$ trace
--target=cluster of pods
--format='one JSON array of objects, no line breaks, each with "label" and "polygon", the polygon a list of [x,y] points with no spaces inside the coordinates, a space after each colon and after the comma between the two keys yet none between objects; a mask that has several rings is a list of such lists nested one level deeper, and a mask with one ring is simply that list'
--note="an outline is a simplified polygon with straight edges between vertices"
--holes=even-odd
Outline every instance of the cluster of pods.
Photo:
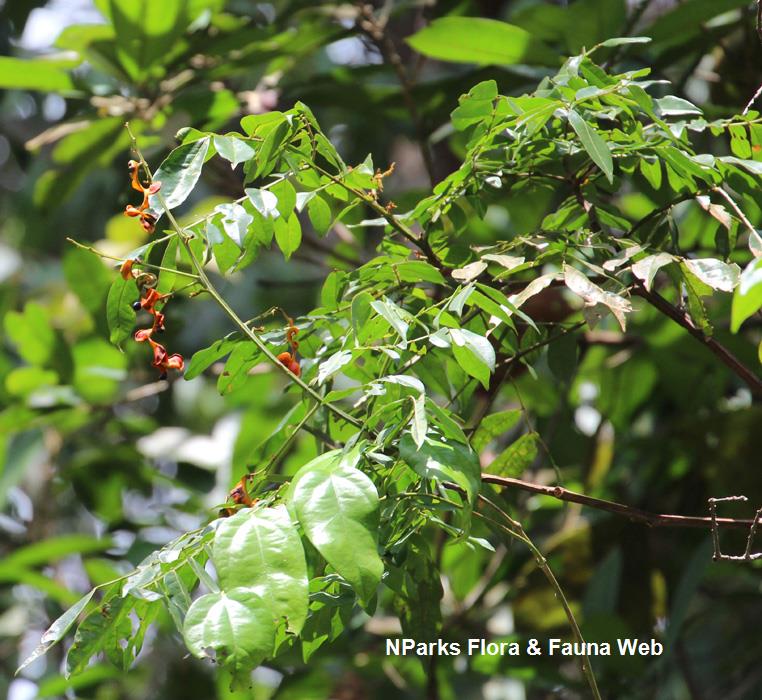
[{"label": "cluster of pods", "polygon": [[157,219],[149,210],[149,196],[155,194],[161,189],[161,182],[153,182],[148,187],[144,187],[139,178],[139,163],[134,160],[128,160],[128,168],[130,175],[132,188],[143,194],[143,200],[140,206],[127,205],[124,214],[129,217],[138,217],[142,228],[149,234],[154,232]]},{"label": "cluster of pods", "polygon": [[181,354],[169,354],[164,346],[154,339],[154,335],[161,333],[165,330],[165,314],[157,308],[157,304],[164,305],[171,295],[160,294],[155,288],[157,280],[155,275],[141,271],[135,267],[140,262],[135,260],[128,260],[121,266],[121,275],[126,280],[134,278],[142,297],[133,304],[133,309],[137,311],[142,310],[147,312],[154,318],[151,327],[139,330],[133,335],[135,342],[148,342],[152,350],[153,355],[152,366],[158,369],[161,373],[160,378],[165,380],[169,369],[181,371],[184,369],[184,360]]}]

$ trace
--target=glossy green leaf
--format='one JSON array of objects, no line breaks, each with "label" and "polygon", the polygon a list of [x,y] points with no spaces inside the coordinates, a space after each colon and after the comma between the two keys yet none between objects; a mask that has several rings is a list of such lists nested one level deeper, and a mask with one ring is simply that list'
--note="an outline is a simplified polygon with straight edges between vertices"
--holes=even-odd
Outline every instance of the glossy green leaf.
[{"label": "glossy green leaf", "polygon": [[257,152],[257,161],[258,165],[257,172],[259,176],[266,175],[275,166],[271,161],[278,156],[280,149],[287,137],[290,131],[290,126],[287,120],[283,116],[272,125],[268,125],[267,132],[261,145]]},{"label": "glossy green leaf", "polygon": [[[228,238],[236,244],[239,248],[243,247],[249,228],[254,220],[253,216],[247,212],[243,206],[237,203],[227,203],[216,206],[214,210],[222,215],[219,222]],[[218,243],[224,243],[224,239]]]},{"label": "glossy green leaf", "polygon": [[149,200],[150,208],[159,218],[164,212],[164,205],[171,210],[183,203],[191,193],[199,178],[209,149],[211,140],[208,136],[195,141],[179,146],[172,151],[153,174],[153,181],[162,183],[159,193],[150,196]]},{"label": "glossy green leaf", "polygon": [[453,343],[452,347],[455,358],[458,363],[465,372],[479,380],[486,388],[489,384],[490,373],[494,372],[496,359],[494,349],[487,338],[483,336],[466,329],[451,328],[449,332]]},{"label": "glossy green leaf", "polygon": [[198,658],[212,658],[221,666],[227,667],[235,672],[249,671],[259,665],[265,658],[273,653],[276,627],[271,603],[252,590],[240,587],[206,594],[196,600],[189,609],[184,622],[183,635],[189,650]]},{"label": "glossy green leaf", "polygon": [[365,606],[375,593],[384,568],[378,553],[379,499],[374,483],[336,450],[322,455],[301,468],[293,478],[288,498],[289,506],[296,516],[310,541],[336,572],[351,585]]},{"label": "glossy green leaf", "polygon": [[272,508],[243,509],[233,516],[224,520],[216,531],[212,556],[222,589],[246,588],[256,593],[267,602],[275,622],[286,617],[288,629],[298,635],[307,617],[308,599],[307,567],[301,541],[285,506],[280,505]]},{"label": "glossy green leaf", "polygon": [[332,355],[321,363],[318,369],[318,384],[321,385],[337,373],[352,360],[352,353],[348,351],[342,351]]},{"label": "glossy green leaf", "polygon": [[132,637],[132,627],[129,616],[137,605],[145,602],[129,596],[124,598],[117,596],[100,605],[100,608],[91,614],[79,625],[73,643],[66,656],[66,676],[70,677],[81,672],[93,656],[102,652],[115,652],[122,649],[122,641]]},{"label": "glossy green leaf", "polygon": [[232,348],[229,357],[218,379],[217,388],[221,395],[226,395],[243,385],[247,378],[249,370],[264,359],[262,353],[253,342],[245,341],[235,344]]},{"label": "glossy green leaf", "polygon": [[268,190],[253,188],[246,188],[245,191],[249,200],[264,218],[277,218],[280,214],[278,207],[279,202],[276,194]]},{"label": "glossy green leaf", "polygon": [[234,136],[225,136],[215,135],[213,138],[213,144],[218,155],[229,161],[233,170],[238,164],[250,160],[255,154],[255,150],[250,144],[243,140]]},{"label": "glossy green leaf", "polygon": [[373,301],[370,304],[371,308],[384,318],[394,329],[399,335],[403,341],[402,346],[405,347],[409,325],[406,319],[406,315],[397,305],[386,299]]},{"label": "glossy green leaf", "polygon": [[277,209],[281,216],[287,217],[292,213],[296,206],[297,200],[297,194],[293,186],[288,179],[282,179],[270,188],[270,192],[276,196],[277,200]]}]

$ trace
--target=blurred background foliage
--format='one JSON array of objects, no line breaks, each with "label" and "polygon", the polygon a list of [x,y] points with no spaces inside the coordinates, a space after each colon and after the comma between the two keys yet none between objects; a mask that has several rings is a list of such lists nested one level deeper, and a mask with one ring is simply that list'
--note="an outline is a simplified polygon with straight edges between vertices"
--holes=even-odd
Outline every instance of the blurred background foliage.
[{"label": "blurred background foliage", "polygon": [[[459,96],[480,80],[494,78],[502,95],[528,92],[566,56],[612,36],[646,35],[654,41],[610,50],[607,62],[624,70],[646,67],[714,119],[738,114],[762,82],[762,46],[755,30],[756,4],[743,0],[465,0],[379,3],[364,7],[347,3],[228,0],[6,0],[0,8],[0,305],[3,339],[0,348],[0,693],[16,700],[39,697],[124,698],[352,698],[423,697],[426,673],[417,659],[386,659],[382,638],[399,630],[392,613],[348,618],[346,632],[301,667],[257,670],[251,692],[234,694],[210,667],[188,657],[164,618],[129,674],[97,664],[71,682],[60,676],[60,648],[13,679],[13,671],[51,621],[86,590],[131,568],[158,545],[210,518],[243,467],[242,459],[278,422],[288,408],[280,376],[254,372],[238,390],[221,398],[212,375],[157,384],[137,348],[114,349],[105,326],[105,297],[114,273],[86,252],[66,243],[68,235],[117,257],[142,244],[138,227],[120,214],[127,202],[128,119],[153,163],[177,143],[178,128],[234,130],[242,116],[291,107],[297,99],[308,104],[347,162],[361,162],[369,151],[380,167],[397,162],[384,192],[404,212],[456,166],[464,152],[463,136],[448,123]],[[653,309],[633,314],[627,336],[580,343],[577,363],[565,352],[543,354],[533,368],[506,385],[497,407],[524,406],[532,429],[543,438],[525,478],[552,484],[556,468],[566,486],[657,512],[703,514],[707,497],[741,492],[762,505],[758,437],[762,413],[749,394],[699,343]],[[595,664],[601,685],[615,698],[757,698],[762,694],[760,581],[758,568],[711,563],[707,532],[652,529],[541,497],[508,496],[543,549],[591,640],[661,633],[668,649],[661,659],[599,658]],[[459,543],[443,548],[445,637],[516,639],[564,634],[564,619],[527,553],[518,548],[494,554]],[[278,303],[295,316],[313,307],[327,272],[370,257],[378,238],[339,225],[323,239],[305,229],[304,246],[287,264],[279,252],[267,253],[222,290],[235,306],[256,313]],[[559,660],[477,657],[437,663],[444,698],[558,698]],[[505,20],[531,39],[513,53],[487,34],[458,38],[467,48],[457,62],[407,38],[437,19],[463,15]],[[553,197],[550,191],[506,203],[496,195],[481,217],[474,211],[465,243],[491,243],[528,230]],[[212,305],[199,299],[173,304],[170,343],[187,356],[230,329]],[[239,173],[211,163],[185,214],[190,219],[241,192]],[[753,367],[760,335],[758,314],[737,336],[728,334],[730,295],[708,308],[718,338]],[[716,225],[698,216],[683,250],[713,249]],[[287,474],[316,454],[315,442],[307,436],[287,456]],[[564,299],[545,294],[531,315],[552,321]],[[634,212],[648,210],[639,195],[623,192]],[[731,143],[709,138],[702,147],[731,152]],[[748,150],[747,158],[761,159],[754,140],[733,147]]]}]

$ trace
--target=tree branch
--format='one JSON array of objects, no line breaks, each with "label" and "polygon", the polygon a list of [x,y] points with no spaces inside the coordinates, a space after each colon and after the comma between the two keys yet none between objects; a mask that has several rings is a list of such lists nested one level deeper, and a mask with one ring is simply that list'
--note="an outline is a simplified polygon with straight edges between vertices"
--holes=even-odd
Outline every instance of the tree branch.
[{"label": "tree branch", "polygon": [[747,529],[762,519],[758,512],[756,520],[748,519],[720,518],[653,513],[612,501],[592,497],[572,491],[560,486],[545,486],[517,479],[481,473],[482,481],[504,488],[515,488],[532,493],[549,496],[562,501],[571,502],[622,516],[634,521],[643,523],[650,527],[686,527],[711,529],[713,520],[720,526],[732,528]]},{"label": "tree branch", "polygon": [[697,340],[713,353],[735,374],[745,382],[755,396],[762,397],[762,379],[747,367],[726,348],[713,338],[706,336],[700,328],[696,327],[687,315],[656,292],[647,290],[641,281],[636,279],[635,286],[631,289],[632,293],[645,299],[660,312],[674,321],[684,328]]}]

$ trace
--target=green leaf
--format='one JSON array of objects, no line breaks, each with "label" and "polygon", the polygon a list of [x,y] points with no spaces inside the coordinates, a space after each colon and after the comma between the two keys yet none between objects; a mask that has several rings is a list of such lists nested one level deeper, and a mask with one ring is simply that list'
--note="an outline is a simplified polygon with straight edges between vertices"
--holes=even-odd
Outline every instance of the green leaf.
[{"label": "green leaf", "polygon": [[406,261],[404,262],[395,264],[396,273],[403,282],[429,282],[435,284],[445,285],[446,281],[437,268],[430,264],[424,261]]},{"label": "green leaf", "polygon": [[412,397],[413,405],[413,416],[411,424],[411,434],[416,445],[420,449],[425,439],[428,430],[428,426],[425,407],[425,394],[421,393]]},{"label": "green leaf", "polygon": [[472,447],[478,453],[482,452],[489,442],[514,427],[521,417],[522,413],[521,409],[511,409],[486,416],[480,423],[471,440]]},{"label": "green leaf", "polygon": [[178,238],[175,236],[168,241],[164,254],[162,258],[161,266],[167,269],[159,272],[157,291],[162,294],[167,294],[174,289],[177,278],[176,270],[177,264]]},{"label": "green leaf", "polygon": [[249,370],[263,359],[262,353],[253,342],[239,342],[233,348],[221,374],[218,379],[217,388],[221,395],[226,395],[243,385],[247,378]]},{"label": "green leaf", "polygon": [[301,243],[302,235],[301,225],[296,213],[292,213],[286,221],[281,217],[275,220],[275,239],[285,258],[288,260],[291,256],[299,247]]},{"label": "green leaf", "polygon": [[255,154],[255,149],[249,144],[241,139],[231,136],[225,136],[215,135],[213,138],[213,144],[217,154],[231,163],[231,170],[241,163],[250,160]]},{"label": "green leaf", "polygon": [[6,56],[0,56],[0,88],[5,89],[31,90],[49,92],[77,92],[67,69],[77,66],[78,61],[61,61],[44,59],[30,60],[19,59]]},{"label": "green leaf", "polygon": [[426,27],[406,40],[418,52],[429,57],[446,61],[472,63],[484,65],[510,65],[518,63],[537,63],[556,66],[558,59],[555,53],[525,30],[511,24],[490,19],[477,17],[453,17],[438,18]]},{"label": "green leaf", "polygon": [[454,357],[463,370],[468,374],[479,380],[487,389],[489,385],[490,372],[494,372],[496,359],[494,349],[486,337],[465,329],[450,328],[449,332],[453,343],[452,348]]},{"label": "green leaf", "polygon": [[113,653],[122,650],[121,641],[132,637],[132,627],[129,617],[136,605],[147,603],[131,596],[123,597],[116,596],[101,604],[99,609],[88,616],[78,627],[73,644],[67,653],[66,662],[66,676],[70,677],[79,673],[84,669],[91,658],[98,653],[105,652],[112,658]]},{"label": "green leaf", "polygon": [[219,221],[229,239],[235,243],[239,248],[243,248],[249,227],[254,220],[253,216],[241,205],[237,203],[228,203],[215,206],[215,212],[219,212],[222,216]]},{"label": "green leaf", "polygon": [[57,385],[59,380],[58,374],[51,370],[47,370],[37,366],[16,367],[5,376],[5,387],[9,394],[16,396],[27,396],[44,387],[51,387]]},{"label": "green leaf", "polygon": [[240,337],[224,338],[216,341],[210,346],[195,353],[191,359],[184,374],[186,380],[193,379],[218,360],[230,353],[236,345],[240,342]]},{"label": "green leaf", "polygon": [[644,36],[634,36],[632,37],[614,37],[601,42],[600,46],[611,48],[631,44],[642,44],[649,43],[652,41],[650,37]]},{"label": "green leaf", "polygon": [[150,209],[159,218],[165,211],[159,196],[170,210],[175,208],[184,202],[193,190],[198,180],[209,149],[211,140],[208,136],[180,146],[174,149],[161,164],[157,171],[153,174],[153,181],[162,183],[159,193],[149,196]]},{"label": "green leaf", "polygon": [[378,554],[379,500],[375,486],[365,474],[353,466],[348,458],[343,458],[340,450],[323,454],[302,467],[293,478],[288,497],[289,506],[296,515],[310,541],[336,572],[352,586],[362,603],[366,606],[374,595],[384,569],[383,564]]},{"label": "green leaf", "polygon": [[493,79],[476,84],[466,95],[459,97],[459,106],[451,114],[451,120],[454,128],[461,131],[475,124],[480,123],[490,118],[493,113],[496,100],[498,96],[497,85]]},{"label": "green leaf", "polygon": [[318,370],[318,385],[322,385],[328,379],[338,372],[353,359],[351,351],[341,351],[334,354],[324,361],[320,363]]},{"label": "green leaf", "polygon": [[762,308],[762,258],[756,258],[749,263],[740,276],[739,283],[734,292],[731,315],[731,332],[737,332],[743,322]]},{"label": "green leaf", "polygon": [[579,138],[586,151],[595,164],[600,168],[610,183],[613,183],[613,162],[610,150],[605,140],[574,110],[570,109],[568,113],[569,122]]},{"label": "green leaf", "polygon": [[657,253],[659,254],[650,255],[634,263],[630,268],[633,275],[643,281],[646,289],[650,290],[655,276],[659,269],[675,260],[674,256],[666,253]]},{"label": "green leaf", "polygon": [[[266,218],[277,218],[280,214],[278,207],[278,197],[272,192],[268,190],[253,188],[246,188],[245,192],[248,198],[260,214]],[[288,213],[283,212],[284,216]]]},{"label": "green leaf", "polygon": [[15,345],[19,354],[26,362],[36,365],[42,365],[52,359],[56,341],[55,333],[51,325],[48,313],[42,306],[34,302],[28,302],[24,307],[23,312],[10,311],[4,317],[4,327],[8,337]]},{"label": "green leaf", "polygon": [[176,47],[180,37],[188,25],[187,4],[184,0],[164,0],[160,3],[143,0],[108,0],[108,15],[115,30],[116,44],[116,53],[121,64],[132,79],[139,84],[142,77],[152,73],[162,76],[164,72],[160,67],[173,56],[172,47]]},{"label": "green leaf", "polygon": [[290,131],[290,126],[285,117],[281,115],[281,119],[273,125],[268,126],[268,131],[257,153],[257,160],[258,166],[256,172],[258,176],[266,175],[273,167],[272,160],[276,157],[281,146],[286,139]]},{"label": "green leaf", "polygon": [[708,259],[685,259],[683,263],[697,278],[709,286],[714,289],[728,292],[732,292],[738,284],[740,273],[740,268],[734,263],[729,264],[717,259],[706,258]]},{"label": "green leaf", "polygon": [[368,292],[360,292],[353,297],[351,304],[351,319],[353,332],[355,337],[356,345],[363,344],[371,337],[368,332],[369,327],[368,322],[372,315],[371,311],[373,299],[372,295]]},{"label": "green leaf", "polygon": [[45,654],[50,648],[63,639],[66,634],[76,621],[78,617],[87,606],[95,593],[95,589],[92,589],[51,624],[51,626],[43,633],[40,644],[25,658],[16,671],[17,674],[26,667]]},{"label": "green leaf", "polygon": [[284,505],[269,508],[244,509],[222,522],[215,534],[212,556],[222,590],[241,587],[255,592],[267,602],[275,623],[286,617],[289,631],[298,635],[306,619],[308,608],[308,582],[306,561],[301,541]]},{"label": "green leaf", "polygon": [[632,306],[628,300],[613,293],[605,291],[590,281],[582,272],[568,265],[564,265],[564,281],[569,290],[582,298],[587,306],[603,305],[607,307],[615,317],[624,332],[626,325],[625,314],[632,310]]},{"label": "green leaf", "polygon": [[94,314],[102,311],[102,308],[112,281],[112,275],[99,257],[87,251],[77,248],[71,248],[65,252],[63,260],[63,268],[67,283],[77,296],[85,309]]},{"label": "green leaf", "polygon": [[491,474],[510,477],[517,477],[530,467],[537,455],[539,436],[533,432],[523,435],[509,446],[496,458],[492,462],[486,470]]},{"label": "green leaf", "polygon": [[188,649],[199,658],[211,658],[219,664],[235,672],[250,671],[261,663],[274,650],[276,625],[273,621],[274,615],[270,603],[254,591],[247,588],[235,588],[207,594],[194,601],[185,617],[183,635]]},{"label": "green leaf", "polygon": [[400,457],[417,473],[423,478],[440,482],[447,481],[452,482],[463,489],[470,504],[474,503],[481,482],[479,461],[474,451],[466,445],[457,442],[440,440],[427,436],[419,449],[410,435],[404,435],[400,442]]},{"label": "green leaf", "polygon": [[669,116],[698,115],[702,114],[701,110],[689,101],[672,95],[669,95],[655,100],[660,116],[664,117]]},{"label": "green leaf", "polygon": [[132,336],[136,320],[136,314],[132,307],[133,303],[140,297],[133,279],[125,280],[118,276],[111,286],[108,293],[106,308],[107,321],[110,333],[110,342],[118,346]]},{"label": "green leaf", "polygon": [[405,319],[406,313],[392,302],[385,298],[382,300],[376,300],[371,302],[370,307],[385,319],[400,336],[402,340],[401,347],[406,347],[406,341],[409,324]]},{"label": "green leaf", "polygon": [[316,195],[308,201],[307,205],[308,215],[311,223],[317,235],[320,237],[324,236],[330,229],[332,221],[332,215],[330,207],[322,197]]},{"label": "green leaf", "polygon": [[288,217],[293,211],[296,206],[297,198],[297,194],[293,186],[288,179],[282,179],[269,189],[277,197],[277,208],[281,216]]}]

